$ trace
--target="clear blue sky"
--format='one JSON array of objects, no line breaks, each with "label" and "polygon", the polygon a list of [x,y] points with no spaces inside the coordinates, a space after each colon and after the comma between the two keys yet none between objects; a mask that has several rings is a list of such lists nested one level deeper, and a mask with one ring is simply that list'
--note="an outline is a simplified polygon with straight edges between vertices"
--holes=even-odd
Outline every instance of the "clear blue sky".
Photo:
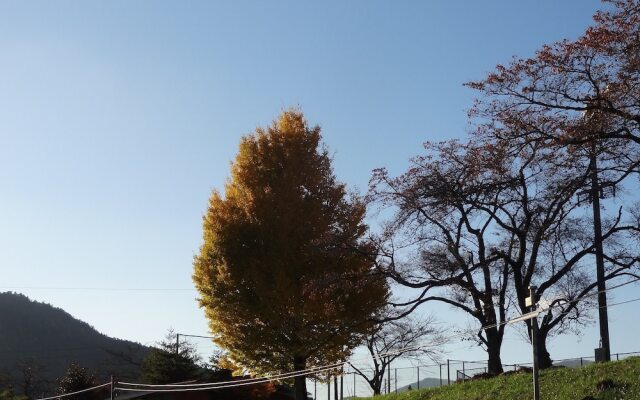
[{"label": "clear blue sky", "polygon": [[[201,220],[211,189],[222,187],[241,136],[271,121],[284,107],[300,106],[311,122],[323,126],[325,142],[335,154],[335,173],[352,188],[365,190],[372,168],[386,166],[396,173],[406,168],[408,158],[419,153],[423,141],[463,137],[468,123],[465,113],[475,95],[461,83],[484,76],[496,63],[508,61],[512,55],[529,55],[542,44],[564,38],[575,38],[591,21],[591,14],[603,5],[594,0],[516,2],[512,1],[329,1],[305,2],[283,1],[110,1],[15,1],[0,1],[0,285],[4,287],[191,288],[191,261],[201,242]],[[170,326],[183,333],[207,334],[206,321],[195,303],[195,291],[124,291],[15,289],[30,296],[62,308],[108,335],[149,343],[159,340]],[[581,343],[570,337],[552,346],[554,357],[591,353],[596,344],[590,329]],[[635,350],[631,336],[624,337],[620,326],[624,309],[612,310],[613,351]],[[530,355],[515,336],[507,341],[505,359],[517,361]],[[483,358],[482,352],[463,350],[453,345],[451,358]]]}]

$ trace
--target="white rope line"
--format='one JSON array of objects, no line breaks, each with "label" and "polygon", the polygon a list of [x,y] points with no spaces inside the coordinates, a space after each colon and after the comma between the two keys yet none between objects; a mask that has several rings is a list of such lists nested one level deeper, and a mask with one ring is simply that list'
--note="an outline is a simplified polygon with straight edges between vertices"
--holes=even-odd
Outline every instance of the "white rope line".
[{"label": "white rope line", "polygon": [[59,399],[70,396],[90,391],[111,385],[111,382],[99,385],[85,389],[69,393],[62,394],[60,395],[42,398],[36,399],[37,400],[46,400]]},{"label": "white rope line", "polygon": [[[143,387],[151,389],[159,388],[157,389],[167,388],[167,389],[184,387],[187,388],[196,387],[223,386],[227,384],[242,382],[258,383],[266,381],[291,378],[292,377],[299,376],[299,374],[310,375],[317,373],[339,368],[344,364],[342,363],[330,364],[298,371],[290,372],[273,375],[267,375],[259,377],[249,378],[227,381],[208,383],[180,384],[149,384],[125,382],[118,382],[118,385],[123,385],[137,387]],[[118,387],[119,390],[128,390],[128,388],[124,388]]]},{"label": "white rope line", "polygon": [[[286,379],[297,376],[306,375],[312,375],[317,373],[339,368],[346,364],[353,363],[359,361],[368,361],[372,357],[368,357],[357,360],[337,362],[337,363],[323,365],[302,370],[271,375],[265,375],[261,377],[249,378],[241,380],[228,381],[212,383],[192,384],[150,384],[126,382],[118,382],[118,385],[122,385],[152,388],[194,387],[213,386],[222,386],[228,383],[247,382],[256,381]],[[393,355],[401,354],[427,347],[423,344],[378,354],[377,353],[376,358],[381,358]],[[428,343],[434,347],[443,343]],[[124,388],[119,388],[119,390],[124,390]]]},{"label": "white rope line", "polygon": [[[174,384],[160,385],[124,382],[117,382],[114,390],[137,392],[168,392],[191,391],[206,390],[244,386],[253,384],[270,382],[275,380],[286,379],[326,372],[343,367],[346,363],[353,366],[354,363],[362,360],[367,361],[372,358],[381,358],[393,355],[402,354],[407,352],[441,345],[452,339],[459,337],[464,337],[470,333],[474,333],[477,331],[470,329],[451,336],[439,343],[429,343],[429,345],[418,345],[378,354],[357,360],[340,362],[306,369],[299,371],[270,375],[260,377],[231,381],[197,384]],[[606,289],[595,293],[586,295],[581,298],[565,303],[539,310],[539,313],[569,304],[580,301],[598,294],[616,289],[640,280],[640,277],[632,280]],[[78,391],[50,397],[35,399],[38,400],[50,400],[63,398],[77,394],[86,392],[111,385],[111,382]],[[607,305],[610,307],[640,301],[640,298],[638,298]],[[482,329],[488,329],[508,324],[514,319],[499,323],[482,327]],[[136,386],[134,387],[120,387],[119,385]],[[588,309],[601,308],[596,307]]]},{"label": "white rope line", "polygon": [[[261,378],[255,378],[232,381],[220,382],[205,384],[208,386],[179,388],[150,388],[146,389],[142,388],[128,388],[116,387],[115,389],[120,391],[139,392],[153,393],[168,392],[198,391],[203,390],[208,390],[230,388],[270,382],[277,379],[271,377],[265,377]],[[287,378],[292,378],[309,375],[309,372],[298,372],[292,373]],[[339,368],[335,366],[320,368],[316,369],[315,373],[328,371]]]},{"label": "white rope line", "polygon": [[[132,386],[138,386],[137,388],[129,387],[117,387],[116,390],[142,392],[162,392],[167,391],[171,392],[182,391],[191,391],[215,389],[242,386],[260,383],[264,383],[276,380],[311,375],[322,372],[326,372],[340,368],[346,364],[350,364],[349,360],[342,362],[312,368],[305,370],[260,377],[229,381],[199,384],[171,384],[163,385],[141,384],[122,382],[118,382],[118,385],[122,384]],[[431,342],[429,345],[418,345],[384,353],[377,354],[375,358],[382,358],[390,355],[406,353],[406,352],[423,348],[440,346],[442,344],[446,343],[446,340],[436,343]],[[372,357],[368,357],[361,360],[368,360]],[[349,373],[348,370],[345,374]]]}]

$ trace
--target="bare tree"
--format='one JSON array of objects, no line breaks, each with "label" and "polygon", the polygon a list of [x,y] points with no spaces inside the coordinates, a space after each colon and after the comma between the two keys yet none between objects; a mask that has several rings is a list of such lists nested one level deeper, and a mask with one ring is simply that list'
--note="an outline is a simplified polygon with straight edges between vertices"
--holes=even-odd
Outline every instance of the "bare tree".
[{"label": "bare tree", "polygon": [[440,348],[446,343],[441,330],[436,328],[434,324],[434,319],[430,317],[419,321],[406,317],[399,320],[392,320],[378,324],[372,332],[363,338],[363,344],[371,355],[372,369],[354,364],[350,364],[356,373],[365,379],[373,391],[375,396],[381,394],[384,376],[392,362],[399,358],[411,358],[423,360],[427,358],[434,360],[441,354]]},{"label": "bare tree", "polygon": [[[618,241],[621,235],[620,224],[627,224],[627,236],[637,235],[638,222],[630,223],[634,210],[619,208],[610,211],[601,228],[600,218],[601,210],[600,199],[628,188],[635,192],[637,181],[628,178],[640,171],[640,2],[636,0],[604,0],[612,6],[594,16],[595,25],[589,26],[577,40],[565,40],[543,46],[531,57],[515,58],[506,65],[500,65],[484,79],[466,84],[482,93],[469,113],[477,123],[477,135],[490,142],[501,141],[508,144],[512,151],[524,150],[535,142],[557,153],[572,152],[583,163],[588,162],[591,178],[578,194],[582,196],[582,204],[591,203],[593,217],[591,225],[592,241],[596,243],[594,268],[599,276],[599,299],[602,346],[609,351],[605,286],[604,281],[614,275],[619,268],[637,263],[637,255],[619,243],[618,250],[610,250],[608,255],[600,248]],[[584,209],[582,218],[574,218],[579,224],[584,222],[588,209]],[[567,304],[567,298],[561,296],[556,302]],[[546,321],[556,320],[550,313]],[[616,226],[613,232],[606,230],[612,226]],[[592,285],[584,285],[585,289],[593,289]]]},{"label": "bare tree", "polygon": [[640,2],[636,0],[604,0],[614,6],[611,10],[598,12],[594,17],[595,24],[589,28],[576,40],[565,40],[541,47],[534,56],[526,58],[515,58],[507,65],[499,65],[485,79],[468,83],[469,87],[476,89],[482,94],[471,111],[471,115],[482,119],[509,125],[519,125],[519,129],[502,132],[508,140],[524,136],[560,146],[571,144],[589,144],[593,139],[590,132],[578,128],[585,113],[600,113],[608,119],[607,127],[598,133],[598,139],[618,140],[630,144],[628,151],[636,152],[635,157],[628,152],[620,155],[632,163],[637,161],[637,147],[640,142]]},{"label": "bare tree", "polygon": [[22,359],[16,365],[20,375],[18,378],[18,386],[21,391],[27,398],[32,399],[41,394],[46,388],[48,383],[44,377],[44,367],[32,359]]},{"label": "bare tree", "polygon": [[[396,304],[406,315],[425,302],[436,301],[445,303],[465,312],[479,322],[483,328],[477,332],[477,340],[488,352],[488,371],[495,374],[502,371],[500,352],[506,321],[510,312],[528,312],[525,302],[530,284],[538,286],[538,295],[559,309],[544,316],[540,328],[541,366],[551,366],[551,359],[546,349],[546,339],[554,333],[560,333],[586,322],[588,302],[596,283],[587,262],[594,251],[594,239],[574,194],[585,184],[589,171],[576,153],[549,148],[534,140],[514,152],[507,141],[476,140],[465,144],[454,142],[427,145],[427,154],[413,159],[413,167],[397,178],[390,178],[384,169],[376,172],[371,187],[371,198],[396,210],[385,234],[379,240],[378,268],[400,285],[420,291],[411,301]],[[638,230],[637,222],[623,218],[622,211],[604,225],[603,239],[606,245],[608,266],[605,280],[629,274],[639,260],[632,247],[626,246]]]}]

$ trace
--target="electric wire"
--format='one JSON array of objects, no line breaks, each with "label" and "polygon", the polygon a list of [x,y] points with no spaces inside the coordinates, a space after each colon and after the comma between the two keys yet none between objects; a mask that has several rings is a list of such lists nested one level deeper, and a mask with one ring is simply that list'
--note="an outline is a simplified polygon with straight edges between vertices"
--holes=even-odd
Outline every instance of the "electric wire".
[{"label": "electric wire", "polygon": [[133,288],[111,287],[60,287],[38,286],[0,286],[0,290],[21,290],[19,289],[28,290],[78,290],[101,291],[195,291],[195,288]]},{"label": "electric wire", "polygon": [[[631,284],[640,280],[640,277],[638,277],[617,285],[612,286],[601,291],[597,291],[574,300],[567,301],[564,303],[559,304],[540,309],[535,311],[536,316],[544,312],[570,304],[575,303],[582,301],[586,298],[592,297],[602,293],[608,292],[630,284]],[[503,325],[510,324],[514,322],[520,322],[516,320],[528,314],[521,315],[521,316],[497,323],[489,325],[484,326],[480,329],[485,330],[495,328]]]},{"label": "electric wire", "polygon": [[599,308],[612,307],[614,306],[626,304],[638,301],[640,301],[640,298],[636,298],[630,300],[609,304],[607,306],[597,307]]}]

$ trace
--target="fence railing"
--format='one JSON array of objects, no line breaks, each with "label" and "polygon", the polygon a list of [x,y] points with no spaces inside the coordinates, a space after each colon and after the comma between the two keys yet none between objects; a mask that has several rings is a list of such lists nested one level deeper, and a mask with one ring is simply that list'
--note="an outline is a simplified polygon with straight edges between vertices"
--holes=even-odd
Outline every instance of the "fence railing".
[{"label": "fence railing", "polygon": [[[384,374],[381,393],[390,393],[432,387],[445,386],[457,382],[472,379],[476,376],[488,372],[487,361],[471,361],[450,359],[445,363],[413,366],[409,367],[392,367]],[[320,400],[326,400],[348,399],[356,397],[368,397],[373,395],[373,391],[365,379],[354,372],[346,372],[343,376],[338,378],[337,386],[335,382],[324,383],[310,379],[307,380],[307,389],[313,399]],[[579,368],[595,362],[595,357],[590,356],[554,360],[552,365],[573,368]],[[532,367],[530,362],[511,364],[503,364],[503,371],[515,371],[524,367]],[[613,353],[610,358],[615,361],[634,356],[640,356],[640,352]],[[336,385],[338,389],[338,398],[334,397]]]}]

